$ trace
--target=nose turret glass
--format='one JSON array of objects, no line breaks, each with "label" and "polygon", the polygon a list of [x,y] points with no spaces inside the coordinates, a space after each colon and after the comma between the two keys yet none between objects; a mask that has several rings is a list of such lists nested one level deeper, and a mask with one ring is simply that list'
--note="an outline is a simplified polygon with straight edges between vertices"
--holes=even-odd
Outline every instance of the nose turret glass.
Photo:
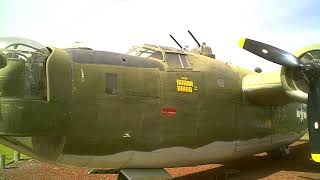
[{"label": "nose turret glass", "polygon": [[[48,57],[50,53],[48,49],[44,46],[34,41],[28,39],[12,37],[8,37],[4,38],[0,38],[0,56],[6,61],[0,63],[0,83],[0,89],[2,97],[16,97],[28,99],[35,99],[44,98],[46,93],[45,90],[45,62]],[[5,66],[1,64],[6,63]]]}]

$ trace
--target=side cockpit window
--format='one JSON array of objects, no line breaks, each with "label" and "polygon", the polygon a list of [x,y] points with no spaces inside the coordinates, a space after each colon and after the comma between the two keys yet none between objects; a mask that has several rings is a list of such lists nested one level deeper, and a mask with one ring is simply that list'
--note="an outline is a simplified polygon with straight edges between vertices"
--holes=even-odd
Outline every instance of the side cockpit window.
[{"label": "side cockpit window", "polygon": [[147,58],[153,58],[161,60],[163,60],[163,56],[161,52],[160,51],[150,50],[152,49],[140,48],[132,48],[134,49],[130,49],[127,54],[134,56],[137,56]]},{"label": "side cockpit window", "polygon": [[179,54],[180,61],[181,61],[183,69],[184,68],[190,68],[190,67],[187,56],[183,54]]},{"label": "side cockpit window", "polygon": [[187,56],[184,54],[172,53],[168,53],[167,51],[166,55],[166,59],[169,67],[174,68],[190,68],[190,67]]}]

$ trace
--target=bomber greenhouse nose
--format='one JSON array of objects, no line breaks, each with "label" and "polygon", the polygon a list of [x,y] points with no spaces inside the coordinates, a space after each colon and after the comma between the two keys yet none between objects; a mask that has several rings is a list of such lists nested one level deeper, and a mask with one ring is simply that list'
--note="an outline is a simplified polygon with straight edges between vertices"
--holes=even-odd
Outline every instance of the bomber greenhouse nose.
[{"label": "bomber greenhouse nose", "polygon": [[[49,50],[44,46],[34,41],[22,38],[8,37],[10,38],[0,38],[0,121],[0,135],[13,136],[27,136],[50,131],[58,124],[50,117],[50,113],[48,109],[53,108],[53,105],[48,106],[47,95],[46,62],[50,54]],[[60,118],[56,114],[56,119]],[[58,112],[62,110],[56,109]]]},{"label": "bomber greenhouse nose", "polygon": [[34,41],[16,38],[0,38],[0,43],[2,48],[0,50],[0,92],[1,92],[0,96],[3,97],[30,99],[44,99],[45,95],[45,63],[50,53],[44,46],[40,45],[36,45]]}]

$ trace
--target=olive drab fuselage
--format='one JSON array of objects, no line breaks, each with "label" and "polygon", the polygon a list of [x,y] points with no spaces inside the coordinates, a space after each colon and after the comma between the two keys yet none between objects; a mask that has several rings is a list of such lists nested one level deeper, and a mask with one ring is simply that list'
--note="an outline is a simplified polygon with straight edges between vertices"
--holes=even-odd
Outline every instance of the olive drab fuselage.
[{"label": "olive drab fuselage", "polygon": [[[146,57],[83,49],[61,49],[51,48],[50,53],[45,61],[39,62],[30,72],[26,62],[15,60],[8,60],[8,65],[0,70],[0,80],[1,96],[0,100],[1,114],[0,129],[1,143],[37,159],[71,165],[96,168],[150,168],[183,166],[223,161],[273,149],[290,144],[301,137],[306,131],[305,105],[297,102],[291,101],[285,104],[271,105],[260,105],[250,102],[242,91],[242,80],[244,76],[255,73],[218,60],[194,53],[171,49],[167,50],[163,48],[155,53],[154,57]],[[155,51],[151,46],[146,45],[142,48]],[[178,60],[170,62],[170,58]]]}]

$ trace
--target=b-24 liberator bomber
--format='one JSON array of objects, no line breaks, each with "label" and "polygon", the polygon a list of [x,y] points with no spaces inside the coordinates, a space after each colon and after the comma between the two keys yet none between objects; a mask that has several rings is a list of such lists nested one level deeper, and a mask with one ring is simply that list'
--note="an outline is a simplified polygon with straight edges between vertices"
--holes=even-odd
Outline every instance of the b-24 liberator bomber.
[{"label": "b-24 liberator bomber", "polygon": [[119,170],[123,178],[131,179],[138,177],[170,177],[162,168],[221,162],[266,151],[273,157],[279,157],[288,153],[288,146],[306,133],[308,126],[312,157],[315,161],[320,162],[319,110],[320,104],[320,44],[304,48],[293,54],[263,43],[249,39],[241,39],[240,47],[263,58],[283,66],[281,71],[264,73],[253,71],[216,59],[209,46],[199,43],[192,35],[199,47],[189,51],[185,49],[176,41],[181,49],[147,44],[131,48],[126,54],[92,50],[85,47],[62,48],[46,47],[36,42],[21,38],[0,38],[0,143],[41,161],[96,169],[111,168]]}]

